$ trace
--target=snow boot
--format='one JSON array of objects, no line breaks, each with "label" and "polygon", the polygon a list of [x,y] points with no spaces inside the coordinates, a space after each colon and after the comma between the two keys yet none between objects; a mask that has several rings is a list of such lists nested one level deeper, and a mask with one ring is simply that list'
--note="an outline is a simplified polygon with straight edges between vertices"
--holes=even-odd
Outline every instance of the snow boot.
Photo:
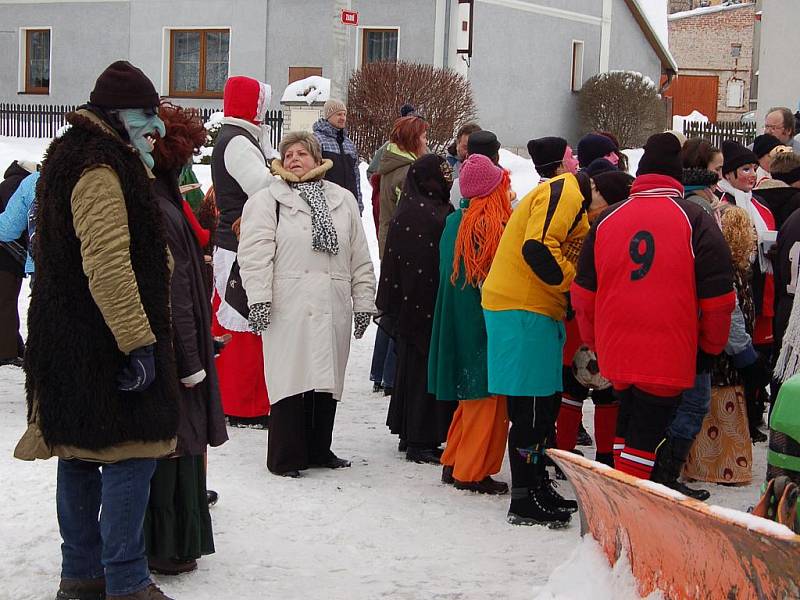
[{"label": "snow boot", "polygon": [[135,593],[118,596],[107,596],[105,600],[174,600],[166,595],[154,584],[152,582],[149,586]]},{"label": "snow boot", "polygon": [[454,470],[454,466],[450,465],[443,465],[441,479],[442,483],[449,485],[455,484],[455,480],[453,474]]},{"label": "snow boot", "polygon": [[323,468],[334,469],[347,468],[351,467],[351,462],[347,460],[338,457],[333,452],[329,452],[329,455],[320,459],[314,459],[310,461],[309,466],[311,468]]},{"label": "snow boot", "polygon": [[569,513],[577,512],[578,506],[577,501],[567,499],[560,495],[555,489],[558,485],[555,480],[551,479],[545,474],[542,480],[540,495],[550,508],[554,510],[565,511]]},{"label": "snow boot", "polygon": [[502,495],[507,494],[509,490],[508,485],[504,482],[497,481],[488,476],[482,480],[477,482],[463,482],[458,480],[454,480],[454,486],[456,489],[491,495]]},{"label": "snow boot", "polygon": [[215,505],[219,499],[219,495],[217,491],[211,490],[207,490],[207,498],[208,506],[211,507]]},{"label": "snow boot", "polygon": [[99,578],[86,580],[66,579],[62,578],[60,582],[59,589],[56,596],[56,600],[104,600],[106,597],[105,590],[106,584],[104,576]]},{"label": "snow boot", "polygon": [[587,432],[582,423],[580,422],[577,437],[577,446],[593,446],[593,441],[591,435]]},{"label": "snow boot", "polygon": [[511,488],[512,497],[506,520],[513,525],[523,526],[542,525],[552,529],[565,528],[569,523],[572,516],[569,512],[558,510],[550,507],[548,502],[543,499],[541,490],[542,486],[541,482],[534,488]]},{"label": "snow boot", "polygon": [[663,441],[657,449],[655,463],[650,479],[696,500],[705,501],[711,496],[707,490],[690,488],[678,480],[684,464],[688,456],[693,441],[672,437]]},{"label": "snow boot", "polygon": [[381,383],[377,382],[376,381],[373,385],[372,392],[374,393],[378,393],[382,391],[384,389]]}]

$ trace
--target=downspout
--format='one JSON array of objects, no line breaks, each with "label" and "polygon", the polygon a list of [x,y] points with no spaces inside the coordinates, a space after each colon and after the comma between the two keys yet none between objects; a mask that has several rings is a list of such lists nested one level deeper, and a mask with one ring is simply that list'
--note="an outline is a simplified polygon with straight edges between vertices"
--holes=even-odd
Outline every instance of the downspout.
[{"label": "downspout", "polygon": [[445,11],[444,24],[445,28],[444,33],[444,43],[443,66],[445,68],[450,68],[449,53],[450,40],[451,18],[451,6],[452,0],[446,0],[445,5]]}]

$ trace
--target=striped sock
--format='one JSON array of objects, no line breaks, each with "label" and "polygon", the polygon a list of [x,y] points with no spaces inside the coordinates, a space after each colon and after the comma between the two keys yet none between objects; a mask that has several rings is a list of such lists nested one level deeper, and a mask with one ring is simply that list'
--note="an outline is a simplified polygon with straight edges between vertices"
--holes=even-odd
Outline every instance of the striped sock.
[{"label": "striped sock", "polygon": [[557,420],[556,440],[558,448],[564,450],[572,450],[576,447],[578,430],[582,417],[582,401],[575,400],[566,394],[562,394],[562,401]]},{"label": "striped sock", "polygon": [[616,460],[615,458],[615,467],[619,470],[639,478],[649,480],[654,466],[656,457],[655,453],[630,447],[626,445]]}]

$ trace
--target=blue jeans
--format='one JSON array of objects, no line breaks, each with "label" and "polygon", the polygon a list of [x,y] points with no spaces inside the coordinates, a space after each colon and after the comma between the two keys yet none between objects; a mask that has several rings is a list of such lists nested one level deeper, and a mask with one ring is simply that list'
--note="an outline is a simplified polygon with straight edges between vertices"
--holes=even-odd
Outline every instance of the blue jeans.
[{"label": "blue jeans", "polygon": [[56,498],[59,527],[62,539],[62,578],[83,580],[105,577],[107,595],[125,595],[134,593],[148,586],[151,582],[146,554],[143,527],[149,494],[150,481],[156,466],[155,459],[131,459],[107,465],[77,459],[69,460],[59,459],[58,464]]},{"label": "blue jeans", "polygon": [[370,381],[381,384],[385,388],[393,388],[396,368],[396,357],[395,342],[380,326],[377,330],[370,373]]},{"label": "blue jeans", "polygon": [[711,398],[711,378],[709,373],[697,373],[694,387],[683,392],[680,402],[674,414],[673,419],[667,430],[668,436],[693,441],[701,430],[703,421],[708,412]]}]

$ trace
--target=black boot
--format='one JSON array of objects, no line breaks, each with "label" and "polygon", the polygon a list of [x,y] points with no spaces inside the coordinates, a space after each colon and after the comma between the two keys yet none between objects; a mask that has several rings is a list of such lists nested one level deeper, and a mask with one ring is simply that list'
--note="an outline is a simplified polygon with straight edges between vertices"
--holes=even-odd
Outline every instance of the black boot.
[{"label": "black boot", "polygon": [[60,585],[56,596],[56,600],[104,600],[106,596],[105,589],[105,577],[87,580],[61,579]]},{"label": "black boot", "polygon": [[595,461],[606,465],[614,469],[614,460],[613,453],[600,453],[596,453]]},{"label": "black boot", "polygon": [[409,447],[406,452],[406,460],[420,464],[424,463],[435,464],[440,464],[441,453],[437,452],[436,449],[413,448]]},{"label": "black boot", "polygon": [[455,481],[453,474],[454,470],[454,466],[450,465],[444,465],[442,471],[441,479],[442,483],[449,485],[454,485]]},{"label": "black boot", "polygon": [[208,505],[209,507],[213,506],[217,503],[219,499],[219,493],[213,490],[207,490],[207,499]]},{"label": "black boot", "polygon": [[545,471],[542,481],[540,494],[543,499],[548,502],[550,507],[555,510],[565,511],[569,513],[577,512],[578,506],[577,501],[567,499],[560,495],[555,489],[558,485],[555,480],[550,479]]},{"label": "black boot", "polygon": [[706,500],[711,496],[707,490],[690,488],[678,480],[682,469],[691,448],[692,441],[679,438],[667,438],[660,446],[657,451],[656,460],[650,479],[655,482],[662,484],[689,497],[702,501]]},{"label": "black boot", "polygon": [[571,514],[565,511],[554,509],[542,494],[542,484],[541,482],[533,488],[512,488],[512,498],[506,520],[511,524],[524,526],[541,525],[554,529],[566,527],[570,522]]}]

